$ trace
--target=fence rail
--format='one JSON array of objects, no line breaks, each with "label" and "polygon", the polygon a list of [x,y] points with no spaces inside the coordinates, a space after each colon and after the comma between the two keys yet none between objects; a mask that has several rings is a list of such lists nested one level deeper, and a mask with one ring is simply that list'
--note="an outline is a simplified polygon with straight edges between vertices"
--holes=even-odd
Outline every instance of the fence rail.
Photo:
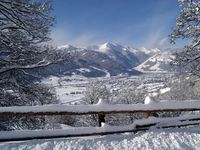
[{"label": "fence rail", "polygon": [[24,106],[4,107],[0,107],[0,115],[77,115],[98,114],[106,114],[127,113],[135,113],[139,112],[143,113],[148,112],[160,112],[187,111],[200,111],[200,100],[189,100],[187,101],[162,101],[157,103],[145,104],[117,104],[111,105],[113,104],[108,104],[102,103],[104,104],[88,105],[54,105],[34,106]]},{"label": "fence rail", "polygon": [[[0,107],[0,115],[7,116],[14,116],[21,115],[25,116],[48,115],[79,115],[94,114],[98,114],[99,118],[99,127],[80,127],[72,128],[65,130],[49,130],[43,131],[39,130],[33,131],[0,131],[0,142],[7,141],[29,140],[32,139],[47,139],[52,138],[73,137],[80,136],[101,135],[121,133],[128,132],[136,132],[140,130],[148,130],[150,126],[155,126],[156,128],[160,128],[179,127],[191,125],[200,125],[200,117],[199,113],[195,115],[184,116],[171,118],[155,118],[149,117],[151,113],[155,112],[192,111],[200,111],[200,100],[189,100],[187,101],[162,101],[157,103],[143,104],[120,104],[112,105],[101,102],[96,105],[57,105],[35,106],[27,106],[5,107]],[[145,113],[143,117],[147,119],[139,120],[135,120],[133,124],[124,126],[102,126],[105,122],[105,114],[128,113],[135,113],[137,112]]]},{"label": "fence rail", "polygon": [[0,134],[0,142],[11,141],[17,141],[37,139],[45,139],[60,138],[86,136],[103,135],[112,134],[116,134],[128,132],[132,132],[135,133],[135,132],[148,130],[149,128],[153,126],[156,128],[163,128],[178,127],[182,127],[190,125],[199,125],[200,123],[200,118],[199,114],[197,115],[191,115],[178,117],[170,118],[149,118],[141,120],[136,120],[133,124],[122,126],[113,126],[93,127],[73,127],[68,129],[62,130],[40,130],[10,131],[1,131]]}]

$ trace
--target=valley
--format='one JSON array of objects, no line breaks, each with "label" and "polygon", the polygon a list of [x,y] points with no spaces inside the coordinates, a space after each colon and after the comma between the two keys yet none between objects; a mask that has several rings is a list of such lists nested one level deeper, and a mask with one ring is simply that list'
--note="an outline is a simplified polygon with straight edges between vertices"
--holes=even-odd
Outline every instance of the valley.
[{"label": "valley", "polygon": [[128,46],[123,46],[118,44],[110,43],[104,43],[104,44],[93,46],[89,46],[85,48],[79,48],[70,45],[66,45],[58,47],[57,51],[61,51],[63,53],[69,53],[71,56],[71,60],[66,61],[61,64],[57,64],[49,66],[46,69],[40,70],[40,73],[46,76],[52,75],[55,76],[67,76],[78,75],[91,78],[99,77],[120,76],[131,76],[140,75],[144,73],[172,73],[176,72],[176,68],[174,68],[170,63],[174,57],[173,53],[174,55],[175,50],[171,49],[163,50],[157,48],[153,49],[139,48],[132,48]]},{"label": "valley", "polygon": [[58,65],[50,66],[50,71],[41,70],[48,76],[42,80],[42,84],[43,83],[53,88],[61,104],[72,104],[83,103],[82,100],[85,96],[85,93],[90,85],[90,83],[95,83],[99,82],[102,84],[98,86],[106,86],[111,95],[109,98],[118,103],[116,99],[118,93],[125,93],[126,89],[132,91],[133,89],[139,91],[143,91],[144,95],[141,99],[141,104],[146,96],[154,96],[158,95],[162,88],[166,88],[165,82],[176,72],[170,64],[174,56],[173,54],[174,50],[168,50],[166,51],[155,48],[156,49],[148,49],[144,48],[138,49],[111,43],[105,43],[101,45],[89,46],[86,48],[78,48],[71,45],[65,45],[58,47],[58,51],[63,51],[72,55],[72,61],[66,62]]},{"label": "valley", "polygon": [[[147,73],[149,74],[144,74],[137,76],[116,76],[108,77],[88,78],[77,75],[59,77],[55,76],[52,76],[43,80],[42,83],[43,83],[51,87],[55,90],[57,96],[61,104],[79,104],[83,103],[82,99],[85,95],[86,89],[89,85],[89,83],[93,83],[100,82],[108,88],[111,94],[111,99],[115,101],[116,97],[115,94],[118,93],[122,92],[122,93],[129,89],[135,89],[143,91],[146,91],[145,96],[155,96],[160,93],[162,93],[161,91],[166,88],[166,81],[174,74],[166,73],[157,74],[153,74]],[[141,104],[144,100],[145,99],[141,99]]]}]

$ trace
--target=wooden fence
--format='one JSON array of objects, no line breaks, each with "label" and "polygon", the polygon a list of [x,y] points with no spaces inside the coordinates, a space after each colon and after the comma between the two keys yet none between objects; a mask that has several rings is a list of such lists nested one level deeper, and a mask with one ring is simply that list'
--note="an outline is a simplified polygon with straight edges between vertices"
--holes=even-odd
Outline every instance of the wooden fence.
[{"label": "wooden fence", "polygon": [[[48,115],[86,115],[97,114],[99,117],[99,127],[83,127],[71,128],[64,130],[47,130],[43,131],[39,130],[19,131],[0,131],[0,142],[7,141],[29,140],[31,139],[47,139],[51,138],[72,137],[80,136],[101,135],[121,133],[128,132],[136,132],[140,130],[148,130],[150,126],[155,126],[156,128],[160,128],[179,127],[191,125],[196,125],[200,124],[200,116],[198,113],[194,115],[183,116],[170,118],[157,118],[149,117],[153,113],[161,112],[186,111],[200,111],[200,100],[192,100],[188,101],[164,101],[156,103],[146,104],[118,104],[114,105],[106,104],[101,102],[96,105],[57,105],[35,106],[27,106],[5,107],[0,107],[0,116],[16,116],[21,115],[25,116]],[[110,126],[104,125],[105,121],[105,115],[109,114],[124,113],[139,113],[137,112],[143,113],[146,119],[140,120],[136,120],[133,124],[124,126]]]}]

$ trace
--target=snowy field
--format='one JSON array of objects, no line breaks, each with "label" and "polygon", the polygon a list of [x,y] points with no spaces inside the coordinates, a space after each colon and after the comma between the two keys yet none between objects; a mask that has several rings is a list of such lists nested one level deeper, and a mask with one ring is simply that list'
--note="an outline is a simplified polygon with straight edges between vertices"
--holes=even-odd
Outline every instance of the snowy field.
[{"label": "snowy field", "polygon": [[[0,150],[53,150],[93,150],[93,149],[100,150],[113,150],[111,149],[120,150],[128,150],[132,149],[141,150],[143,149],[148,150],[153,150],[157,149],[162,150],[175,150],[179,149],[183,150],[196,150],[200,149],[200,125],[195,127],[186,128],[156,129],[151,129],[146,132],[131,133],[111,135],[70,138],[49,139],[43,140],[31,140],[27,141],[15,142],[0,143]],[[164,93],[169,91],[171,89],[165,85],[165,80],[171,75],[166,75],[146,74],[148,75],[138,76],[126,77],[124,76],[98,78],[94,80],[100,80],[106,84],[112,91],[125,89],[134,85],[137,84],[137,88],[140,89],[145,88],[149,94],[156,94],[156,92]],[[53,76],[49,78],[42,81],[54,88],[57,95],[60,100],[60,104],[70,104],[79,103],[84,96],[84,93],[89,82],[95,79],[90,78],[86,78],[81,76],[61,77],[57,77]]]},{"label": "snowy field", "polygon": [[141,76],[129,76],[131,77],[123,76],[106,77],[92,78],[88,78],[81,76],[77,75],[60,77],[54,76],[52,76],[48,78],[43,80],[42,83],[44,83],[50,86],[51,87],[53,87],[59,100],[61,104],[71,104],[80,103],[83,97],[84,97],[84,93],[89,82],[94,81],[99,81],[103,82],[106,86],[110,88],[111,92],[123,90],[134,86],[137,84],[139,86],[136,88],[140,89],[145,88],[149,94],[154,95],[160,90],[161,93],[165,92],[166,88],[164,82],[165,80],[171,76],[171,74],[145,74]]},{"label": "snowy field", "polygon": [[57,96],[60,101],[61,104],[73,104],[77,101],[80,101],[83,97],[83,93],[88,82],[88,79],[82,76],[81,76],[73,75],[75,76],[70,76],[60,77],[52,76],[48,78],[43,80],[42,82],[54,88]]},{"label": "snowy field", "polygon": [[17,142],[4,143],[0,143],[0,149],[3,150],[33,150],[31,149],[38,150],[95,150],[113,150],[111,149],[118,150],[128,150],[132,149],[139,150],[169,150],[200,150],[200,127],[194,127],[192,128],[163,129],[145,132],[140,132],[135,134],[131,133],[124,134],[118,135],[96,136],[90,137],[72,138],[68,138],[45,140],[36,140]]}]

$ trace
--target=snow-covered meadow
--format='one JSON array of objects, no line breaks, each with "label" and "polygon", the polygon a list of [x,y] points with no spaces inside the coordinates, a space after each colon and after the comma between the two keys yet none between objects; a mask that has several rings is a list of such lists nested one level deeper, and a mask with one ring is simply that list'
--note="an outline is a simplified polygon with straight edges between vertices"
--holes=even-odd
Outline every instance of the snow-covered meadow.
[{"label": "snow-covered meadow", "polygon": [[42,83],[46,84],[51,87],[55,90],[56,95],[58,98],[61,104],[74,104],[74,102],[79,101],[80,101],[83,96],[83,94],[85,90],[86,84],[88,83],[88,79],[82,76],[75,75],[73,76],[68,76],[62,77],[52,76],[43,80]]},{"label": "snow-covered meadow", "polygon": [[[55,76],[50,76],[50,77],[43,80],[42,83],[43,83],[53,88],[61,104],[74,104],[79,103],[81,102],[87,87],[90,82],[93,82],[100,81],[105,85],[108,87],[111,92],[120,91],[129,88],[136,87],[138,90],[143,89],[147,90],[148,94],[146,95],[155,96],[158,94],[162,94],[171,90],[168,86],[167,88],[165,84],[166,79],[170,78],[172,74],[156,74],[152,73],[154,74],[146,74],[139,76],[121,76],[107,77],[91,78],[87,78],[82,76],[76,75],[59,77]],[[146,99],[144,99],[140,101],[144,101]]]}]

